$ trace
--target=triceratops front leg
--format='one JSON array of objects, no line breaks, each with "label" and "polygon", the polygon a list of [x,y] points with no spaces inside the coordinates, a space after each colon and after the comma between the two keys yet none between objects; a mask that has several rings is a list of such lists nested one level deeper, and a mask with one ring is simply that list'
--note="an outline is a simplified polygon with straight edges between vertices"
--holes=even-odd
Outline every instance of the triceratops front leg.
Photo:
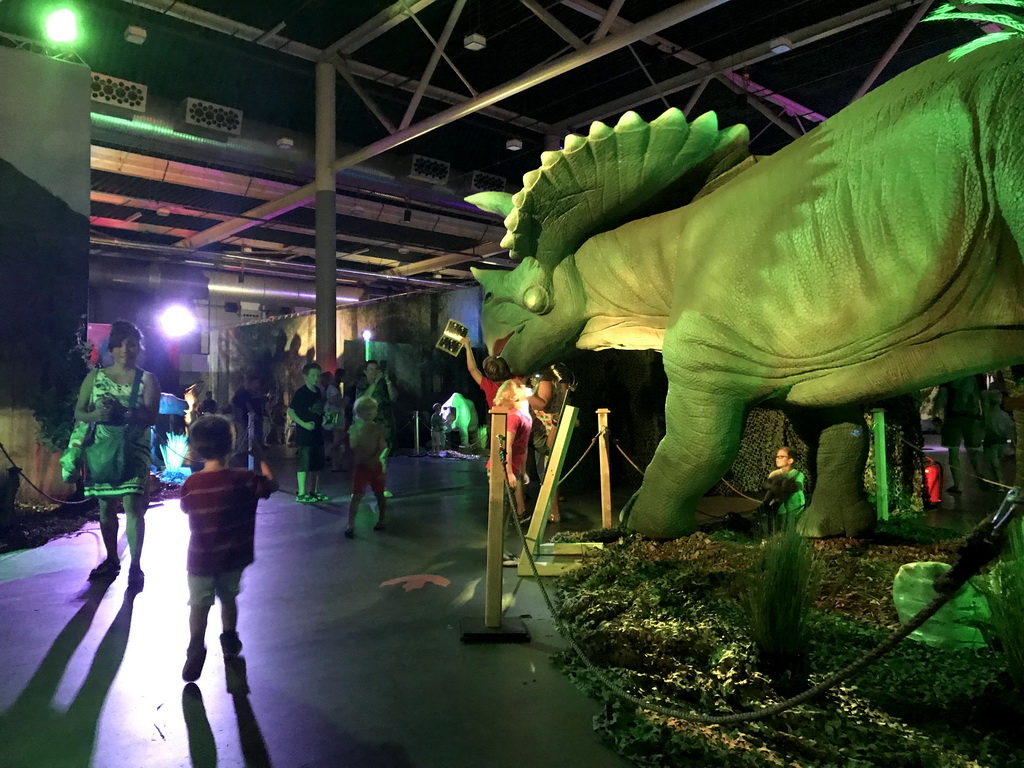
[{"label": "triceratops front leg", "polygon": [[629,516],[629,527],[651,538],[676,538],[696,531],[696,504],[706,491],[722,478],[734,461],[739,448],[746,407],[746,401],[733,400],[705,391],[696,391],[670,380],[666,408],[666,433],[645,473],[643,483]]}]

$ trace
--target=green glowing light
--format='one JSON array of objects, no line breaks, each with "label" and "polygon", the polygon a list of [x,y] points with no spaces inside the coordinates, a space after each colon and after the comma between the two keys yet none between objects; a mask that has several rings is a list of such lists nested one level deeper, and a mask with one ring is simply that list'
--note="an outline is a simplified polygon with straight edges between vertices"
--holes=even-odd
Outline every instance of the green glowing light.
[{"label": "green glowing light", "polygon": [[78,38],[78,23],[76,15],[72,10],[65,8],[54,11],[47,16],[45,22],[45,34],[50,41],[61,43],[72,43]]}]

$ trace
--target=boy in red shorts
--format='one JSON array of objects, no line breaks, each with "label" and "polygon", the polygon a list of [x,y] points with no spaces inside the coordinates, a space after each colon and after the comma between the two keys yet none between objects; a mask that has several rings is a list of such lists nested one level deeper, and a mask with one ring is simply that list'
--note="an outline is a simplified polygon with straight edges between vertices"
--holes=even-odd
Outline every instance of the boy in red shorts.
[{"label": "boy in red shorts", "polygon": [[220,640],[225,659],[237,656],[243,647],[237,633],[237,599],[243,569],[254,561],[254,538],[257,500],[268,498],[279,487],[269,467],[262,459],[259,443],[253,440],[252,456],[260,462],[262,475],[242,468],[228,468],[228,459],[235,442],[233,424],[225,418],[213,415],[200,418],[189,430],[189,446],[191,451],[205,462],[203,469],[187,478],[181,490],[180,507],[189,516],[190,536],[187,560],[190,614],[189,622],[191,638],[182,675],[184,680],[192,682],[200,676],[206,657],[205,637],[208,615],[216,597],[220,599],[223,631]]},{"label": "boy in red shorts", "polygon": [[386,435],[382,426],[374,421],[377,413],[377,402],[371,397],[361,397],[355,402],[354,409],[356,418],[349,430],[350,445],[354,458],[352,488],[347,527],[344,534],[347,538],[354,538],[355,518],[367,485],[373,490],[378,504],[378,520],[373,529],[379,531],[384,529],[386,508],[385,485],[385,476],[380,457],[387,447]]}]

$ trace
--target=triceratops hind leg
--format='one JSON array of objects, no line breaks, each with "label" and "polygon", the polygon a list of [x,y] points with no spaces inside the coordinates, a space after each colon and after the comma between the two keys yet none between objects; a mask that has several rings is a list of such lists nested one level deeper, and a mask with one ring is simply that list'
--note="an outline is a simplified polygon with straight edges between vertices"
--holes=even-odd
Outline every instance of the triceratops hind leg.
[{"label": "triceratops hind leg", "polygon": [[722,396],[692,390],[670,381],[666,405],[666,433],[645,473],[643,484],[631,510],[628,523],[630,528],[653,538],[667,539],[688,535],[696,530],[696,504],[706,491],[722,478],[733,463],[739,447],[745,413],[746,402],[731,402]]},{"label": "triceratops hind leg", "polygon": [[792,423],[810,450],[808,469],[814,480],[814,489],[808,506],[801,515],[799,530],[808,537],[857,536],[870,532],[875,525],[876,513],[868,503],[863,487],[863,474],[868,452],[868,433],[862,410],[858,405],[834,408],[807,410],[790,415]]}]

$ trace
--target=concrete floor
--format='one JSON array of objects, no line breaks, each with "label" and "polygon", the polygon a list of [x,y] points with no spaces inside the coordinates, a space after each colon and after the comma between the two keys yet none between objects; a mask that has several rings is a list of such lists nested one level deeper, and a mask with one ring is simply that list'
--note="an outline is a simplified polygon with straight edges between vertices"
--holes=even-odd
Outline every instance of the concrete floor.
[{"label": "concrete floor", "polygon": [[[85,578],[103,549],[96,524],[40,548],[0,555],[0,765],[4,768],[214,768],[363,768],[626,766],[626,762],[599,743],[590,726],[597,707],[552,666],[549,654],[563,646],[533,580],[517,580],[514,569],[504,569],[507,616],[523,616],[532,638],[529,644],[467,645],[460,642],[459,619],[482,618],[486,490],[482,461],[396,457],[388,468],[394,494],[387,532],[372,532],[373,513],[364,509],[353,541],[342,538],[349,474],[325,474],[322,488],[333,502],[304,507],[283,491],[260,505],[255,564],[246,571],[238,631],[246,647],[237,663],[225,668],[217,639],[221,624],[215,607],[208,632],[209,657],[198,685],[184,686],[180,676],[188,634],[184,565],[188,525],[175,500],[154,505],[147,514],[146,589],[133,600],[125,596],[127,567],[109,589],[91,588]],[[936,524],[965,529],[999,502],[968,481],[960,498],[945,493],[943,507],[929,514]],[[571,498],[563,507],[563,529],[599,527],[597,498]],[[755,506],[744,499],[704,499],[702,521]],[[410,589],[384,582],[423,574],[443,577]],[[282,485],[294,490],[293,466],[286,458],[278,463]],[[929,453],[945,464],[944,449],[932,447]]]},{"label": "concrete floor", "polygon": [[[582,694],[551,664],[550,654],[562,645],[533,580],[518,581],[512,568],[504,569],[509,616],[524,616],[532,642],[512,645],[467,645],[460,642],[459,619],[482,618],[486,488],[481,461],[397,458],[388,467],[394,497],[387,532],[372,532],[373,514],[364,510],[354,541],[342,538],[344,503],[301,506],[283,492],[260,505],[255,564],[247,570],[240,599],[239,633],[245,646],[239,663],[226,670],[219,647],[220,619],[215,607],[208,632],[209,657],[197,686],[183,686],[181,671],[188,634],[184,565],[188,523],[174,500],[149,509],[145,553],[146,589],[133,600],[125,597],[127,564],[109,589],[89,590],[86,575],[102,557],[97,525],[37,549],[0,555],[0,764],[5,768],[152,768],[232,766],[290,768],[459,768],[542,766],[623,766],[628,764],[600,743],[590,727],[598,705]],[[575,528],[594,527],[597,506],[568,503],[565,516]],[[446,586],[428,582],[413,590],[383,582],[422,574],[444,577]],[[327,474],[324,490],[339,500],[347,490],[348,474]],[[294,488],[294,477],[283,464],[281,485]]]}]

